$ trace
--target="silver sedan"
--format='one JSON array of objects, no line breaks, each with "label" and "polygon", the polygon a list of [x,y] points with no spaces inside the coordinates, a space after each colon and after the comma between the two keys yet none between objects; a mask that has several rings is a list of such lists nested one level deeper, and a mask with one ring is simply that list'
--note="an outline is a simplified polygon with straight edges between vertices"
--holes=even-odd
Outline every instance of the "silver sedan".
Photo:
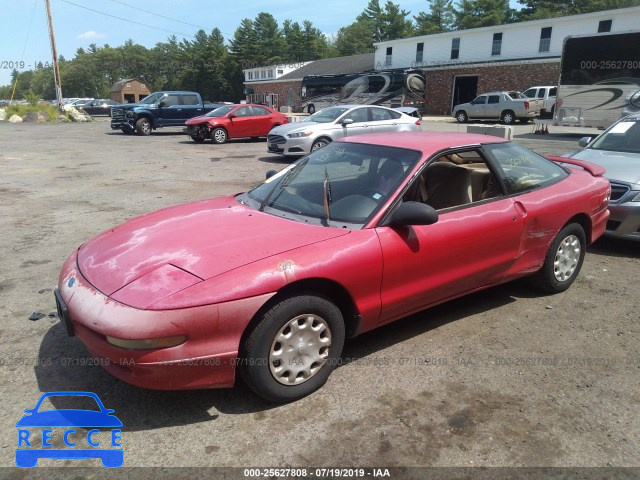
[{"label": "silver sedan", "polygon": [[606,169],[605,175],[611,183],[611,196],[609,204],[611,215],[604,235],[632,240],[640,241],[640,114],[635,113],[618,121],[596,138],[585,137],[581,139],[579,143],[584,149],[568,156],[573,158],[585,160],[598,164]]},{"label": "silver sedan", "polygon": [[389,108],[379,106],[363,105],[343,105],[325,108],[310,116],[303,121],[286,124],[276,127],[269,132],[267,140],[267,148],[269,152],[290,156],[303,156],[326,145],[336,139],[348,136],[370,133],[393,132],[404,132],[421,131],[420,120]]}]

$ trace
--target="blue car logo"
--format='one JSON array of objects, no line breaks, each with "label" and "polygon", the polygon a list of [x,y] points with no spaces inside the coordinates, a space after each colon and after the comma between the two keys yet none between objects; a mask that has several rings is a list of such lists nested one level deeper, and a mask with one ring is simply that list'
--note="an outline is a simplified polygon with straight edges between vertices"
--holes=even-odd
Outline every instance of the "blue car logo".
[{"label": "blue car logo", "polygon": [[[114,410],[105,408],[97,395],[91,392],[61,391],[43,394],[34,408],[25,410],[25,415],[17,422],[18,432],[18,447],[15,453],[15,462],[18,467],[27,468],[36,467],[39,458],[66,459],[81,459],[100,458],[103,466],[109,468],[117,468],[123,466],[124,456],[120,441],[122,422],[113,414]],[[50,397],[66,397],[90,397],[95,401],[100,410],[71,409],[40,410],[44,400]],[[65,448],[54,448],[54,428],[58,443],[62,442]],[[89,429],[86,433],[75,429],[79,427]],[[41,438],[36,441],[36,436]],[[88,448],[83,448],[85,443]],[[107,444],[110,448],[104,448]]]}]

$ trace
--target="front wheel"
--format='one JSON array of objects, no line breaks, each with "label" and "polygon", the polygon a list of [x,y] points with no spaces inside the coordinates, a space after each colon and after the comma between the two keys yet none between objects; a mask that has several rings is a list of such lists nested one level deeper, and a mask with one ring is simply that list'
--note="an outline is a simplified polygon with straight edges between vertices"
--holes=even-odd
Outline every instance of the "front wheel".
[{"label": "front wheel", "polygon": [[136,131],[138,135],[146,136],[150,135],[151,131],[151,124],[148,118],[141,118],[136,121]]},{"label": "front wheel", "polygon": [[214,129],[211,133],[211,138],[214,144],[222,144],[226,143],[228,137],[227,134],[226,130],[223,128],[218,127]]},{"label": "front wheel", "polygon": [[586,249],[586,236],[583,227],[575,222],[564,227],[554,239],[547,253],[543,267],[538,271],[534,278],[534,283],[543,290],[549,293],[559,293],[568,289],[575,280],[581,268],[583,262]]},{"label": "front wheel", "polygon": [[326,146],[327,145],[332,141],[326,138],[321,138],[317,140],[312,144],[311,151],[315,151]]},{"label": "front wheel", "polygon": [[203,136],[197,135],[192,135],[190,136],[193,141],[197,143],[201,143],[205,141],[205,139]]},{"label": "front wheel", "polygon": [[271,402],[285,402],[297,400],[312,393],[323,385],[339,361],[344,343],[345,331],[343,316],[337,306],[326,298],[310,294],[286,297],[263,313],[258,323],[250,333],[244,345],[243,356],[240,360],[240,374],[247,385],[258,395]]},{"label": "front wheel", "polygon": [[314,114],[316,110],[314,105],[312,104],[308,106],[308,112],[311,116],[312,115]]},{"label": "front wheel", "polygon": [[501,121],[505,124],[507,125],[511,125],[514,123],[515,119],[515,115],[512,111],[508,110],[504,112],[503,112],[501,117]]},{"label": "front wheel", "polygon": [[468,118],[466,112],[462,111],[458,111],[456,114],[456,119],[458,123],[463,123],[467,122]]}]

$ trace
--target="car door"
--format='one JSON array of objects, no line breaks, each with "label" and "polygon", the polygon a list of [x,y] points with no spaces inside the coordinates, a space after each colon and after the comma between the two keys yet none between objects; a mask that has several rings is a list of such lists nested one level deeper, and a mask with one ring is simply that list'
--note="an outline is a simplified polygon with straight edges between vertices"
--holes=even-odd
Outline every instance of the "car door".
[{"label": "car door", "polygon": [[235,138],[239,138],[251,136],[251,125],[253,118],[250,106],[242,106],[235,109],[231,114],[236,116],[230,119],[229,128],[229,137]]},{"label": "car door", "polygon": [[178,94],[165,94],[160,100],[158,104],[157,118],[155,119],[157,126],[164,126],[179,125],[185,121],[182,118],[182,111]]},{"label": "car door", "polygon": [[[366,107],[360,107],[348,111],[335,121],[330,131],[332,139],[344,137],[351,135],[356,135],[368,133],[371,133],[371,129],[369,115],[370,108]],[[346,119],[351,119],[354,123],[346,124],[341,123]]]},{"label": "car door", "polygon": [[371,107],[370,110],[371,116],[371,120],[370,124],[372,133],[389,132],[393,132],[397,130],[397,119],[393,117],[389,111],[385,109],[377,107]]},{"label": "car door", "polygon": [[[384,268],[381,289],[381,299],[382,305],[380,322],[385,323],[478,288],[500,282],[516,260],[525,226],[525,219],[516,202],[497,187],[490,197],[465,204],[439,210],[439,218],[435,224],[424,226],[412,226],[403,228],[377,227],[376,231],[382,247]],[[446,189],[467,188],[461,184],[441,187]]]},{"label": "car door", "polygon": [[250,136],[255,137],[266,136],[273,126],[273,122],[271,112],[264,107],[260,106],[251,106],[252,114],[252,121],[249,127],[250,131]]},{"label": "car door", "polygon": [[485,118],[485,109],[486,105],[487,97],[486,95],[482,95],[475,98],[471,103],[469,111],[469,118]]},{"label": "car door", "polygon": [[180,105],[179,112],[181,112],[180,118],[184,121],[194,117],[199,116],[204,114],[204,109],[203,105],[199,103],[199,99],[198,95],[194,94],[180,94],[179,97],[180,101]]},{"label": "car door", "polygon": [[100,112],[97,112],[98,101],[93,100],[84,104],[82,108],[85,112],[86,113],[90,115],[94,115]]},{"label": "car door", "polygon": [[500,102],[500,95],[496,94],[497,95],[488,95],[485,110],[484,118],[500,118],[501,113]]}]

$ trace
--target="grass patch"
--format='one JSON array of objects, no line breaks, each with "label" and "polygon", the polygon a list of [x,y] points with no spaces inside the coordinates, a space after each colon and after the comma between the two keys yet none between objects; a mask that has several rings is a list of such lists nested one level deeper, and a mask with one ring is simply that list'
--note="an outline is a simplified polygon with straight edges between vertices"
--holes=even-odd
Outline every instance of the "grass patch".
[{"label": "grass patch", "polygon": [[[34,105],[24,104],[15,105],[15,104],[5,107],[6,111],[6,117],[7,121],[14,114],[23,118],[27,113],[36,112],[42,112],[47,114],[50,121],[55,121],[57,116],[61,113],[56,106],[50,104],[38,103]],[[65,116],[69,117],[65,112]]]}]

